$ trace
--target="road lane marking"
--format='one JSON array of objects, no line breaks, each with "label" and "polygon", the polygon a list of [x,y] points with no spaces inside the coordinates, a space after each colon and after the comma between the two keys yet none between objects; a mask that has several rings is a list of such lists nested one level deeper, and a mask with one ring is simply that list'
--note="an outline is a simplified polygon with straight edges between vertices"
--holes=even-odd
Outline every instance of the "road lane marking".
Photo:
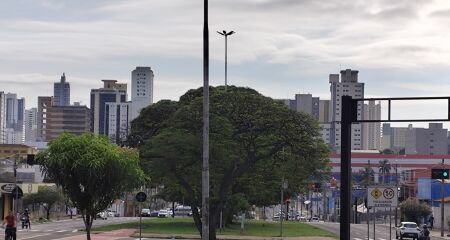
[{"label": "road lane marking", "polygon": [[29,237],[21,238],[22,240],[27,239],[31,239],[39,237],[47,236],[51,234],[40,234],[42,235],[37,235]]}]

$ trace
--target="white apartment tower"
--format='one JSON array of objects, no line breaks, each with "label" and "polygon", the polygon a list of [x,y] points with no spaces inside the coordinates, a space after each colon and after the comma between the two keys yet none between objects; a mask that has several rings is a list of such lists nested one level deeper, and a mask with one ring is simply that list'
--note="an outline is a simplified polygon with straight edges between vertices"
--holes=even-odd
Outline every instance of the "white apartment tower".
[{"label": "white apartment tower", "polygon": [[[381,123],[363,123],[363,131],[364,135],[363,142],[363,150],[384,150],[381,147]],[[364,104],[364,119],[371,120],[381,120],[381,103],[376,104],[375,101],[369,101],[368,104]]]},{"label": "white apartment tower", "polygon": [[20,144],[24,142],[24,120],[25,102],[25,98],[17,98],[17,94],[13,93],[7,93],[5,96],[5,113],[6,122],[5,126],[4,137],[6,141],[5,144]]},{"label": "white apartment tower", "polygon": [[[341,144],[341,127],[340,123],[341,119],[342,103],[342,96],[351,96],[356,99],[364,98],[364,83],[358,82],[358,71],[348,69],[340,71],[340,76],[337,74],[330,74],[329,79],[331,95],[330,110],[331,125],[330,132],[331,137],[330,140],[330,145],[339,152]],[[352,124],[352,133],[351,150],[363,150],[363,129],[361,124]],[[357,116],[359,120],[362,117],[363,109],[363,103],[358,103],[357,110]]]},{"label": "white apartment tower", "polygon": [[153,103],[153,82],[154,76],[153,72],[150,67],[136,67],[136,69],[132,71],[131,94],[132,107],[131,108],[131,120],[132,120],[139,116],[141,110],[146,107]]},{"label": "white apartment tower", "polygon": [[25,117],[24,122],[25,122],[24,126],[25,130],[25,143],[31,142],[35,142],[37,139],[37,123],[38,125],[37,118],[38,112],[37,108],[32,108],[28,110],[25,110]]},{"label": "white apartment tower", "polygon": [[114,102],[110,102],[106,103],[105,114],[105,135],[109,137],[110,142],[119,144],[127,139],[129,132],[131,128],[130,119],[131,102],[121,103]]}]

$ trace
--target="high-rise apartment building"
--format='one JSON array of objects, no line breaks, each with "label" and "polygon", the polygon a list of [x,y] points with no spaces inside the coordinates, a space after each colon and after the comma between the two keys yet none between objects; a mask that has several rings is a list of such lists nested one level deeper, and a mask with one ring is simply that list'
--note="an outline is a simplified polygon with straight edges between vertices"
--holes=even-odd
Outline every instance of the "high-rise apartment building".
[{"label": "high-rise apartment building", "polygon": [[6,107],[6,114],[5,116],[6,120],[5,131],[4,130],[5,137],[5,144],[20,144],[24,142],[24,122],[25,98],[17,98],[17,94],[13,93],[8,93],[5,95],[6,103],[5,101]]},{"label": "high-rise apartment building", "polygon": [[153,82],[154,76],[153,72],[150,67],[136,67],[136,69],[132,71],[131,94],[132,107],[131,110],[131,119],[134,119],[139,116],[141,110],[146,107],[153,103]]},{"label": "high-rise apartment building", "polygon": [[69,106],[70,104],[70,83],[66,82],[66,77],[64,72],[61,77],[60,82],[54,83],[54,96],[53,105],[56,106]]},{"label": "high-rise apartment building", "polygon": [[105,115],[106,119],[105,120],[105,135],[109,137],[111,143],[120,143],[126,140],[128,135],[131,128],[130,122],[131,106],[130,101],[125,103],[106,103]]},{"label": "high-rise apartment building", "polygon": [[53,104],[53,97],[43,96],[39,96],[38,99],[38,104],[37,125],[37,141],[40,142],[45,142],[46,140],[47,119],[47,115],[49,108],[51,108]]},{"label": "high-rise apartment building", "polygon": [[319,123],[328,123],[331,121],[330,116],[330,100],[319,100],[319,119],[318,117]]},{"label": "high-rise apartment building", "polygon": [[405,143],[405,154],[416,154],[443,155],[447,154],[448,150],[447,141],[448,130],[443,128],[443,123],[429,123],[429,129],[421,128],[412,128],[411,124],[406,132]]},{"label": "high-rise apartment building", "polygon": [[[364,98],[364,83],[358,82],[358,71],[347,69],[340,72],[341,75],[335,74],[330,74],[329,79],[331,95],[330,107],[331,123],[330,133],[332,137],[330,139],[330,145],[336,150],[340,151],[341,141],[341,127],[340,123],[341,119],[342,103],[342,96],[351,96],[356,99],[359,98]],[[352,150],[363,150],[363,130],[361,124],[352,124],[351,146]],[[363,113],[363,103],[358,103],[357,108],[357,117],[360,119]]]},{"label": "high-rise apartment building", "polygon": [[91,123],[92,131],[96,134],[105,135],[106,131],[106,103],[122,103],[127,102],[127,85],[117,83],[117,80],[102,80],[104,84],[103,88],[95,89],[91,90],[90,104],[91,112]]},{"label": "high-rise apartment building", "polygon": [[382,131],[381,144],[380,150],[389,149],[390,149],[396,153],[398,153],[405,150],[406,144],[406,133],[412,126],[410,123],[409,127],[393,127],[388,123],[384,123],[382,127]]},{"label": "high-rise apartment building", "polygon": [[24,124],[25,138],[25,143],[34,142],[36,142],[37,138],[37,127],[38,123],[37,118],[38,112],[37,108],[30,108],[32,109],[25,110]]},{"label": "high-rise apartment building", "polygon": [[[363,140],[363,150],[384,150],[381,147],[381,123],[363,123],[363,131],[364,135]],[[381,120],[381,103],[376,104],[375,101],[369,101],[368,104],[364,104],[364,119],[369,120]]]},{"label": "high-rise apartment building", "polygon": [[5,134],[6,116],[6,103],[5,105],[6,100],[5,97],[6,97],[4,92],[2,91],[0,91],[0,144],[4,144],[5,142]]}]

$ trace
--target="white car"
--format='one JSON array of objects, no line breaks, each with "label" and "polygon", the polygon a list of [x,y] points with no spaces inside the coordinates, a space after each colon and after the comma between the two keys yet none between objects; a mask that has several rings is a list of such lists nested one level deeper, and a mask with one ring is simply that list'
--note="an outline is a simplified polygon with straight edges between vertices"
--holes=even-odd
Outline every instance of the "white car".
[{"label": "white car", "polygon": [[158,217],[160,218],[164,218],[169,216],[170,215],[169,211],[165,210],[160,210],[158,213]]},{"label": "white car", "polygon": [[311,217],[309,221],[310,222],[320,222],[320,219],[317,217]]},{"label": "white car", "polygon": [[422,233],[420,229],[416,223],[412,222],[401,222],[401,224],[396,230],[396,239],[410,238],[414,239],[418,239],[421,237]]}]

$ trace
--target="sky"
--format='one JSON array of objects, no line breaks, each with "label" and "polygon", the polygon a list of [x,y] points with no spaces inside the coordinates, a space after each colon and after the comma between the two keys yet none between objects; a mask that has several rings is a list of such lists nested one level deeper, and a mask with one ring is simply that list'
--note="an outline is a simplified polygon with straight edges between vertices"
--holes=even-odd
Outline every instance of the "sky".
[{"label": "sky", "polygon": [[[254,88],[263,94],[275,98],[293,98],[296,93],[310,93],[323,99],[330,99],[328,75],[348,68],[359,70],[359,80],[365,83],[365,97],[445,96],[450,96],[450,1],[442,0],[210,0],[210,77],[212,85],[224,85],[224,38],[215,32],[225,30],[237,32],[228,38],[228,84]],[[136,66],[150,66],[155,73],[154,100],[169,99],[176,100],[189,89],[202,86],[202,60],[203,0],[1,0],[0,5],[0,91],[13,92],[26,98],[27,108],[35,107],[38,96],[53,95],[53,83],[58,81],[64,71],[72,88],[71,99],[89,105],[89,89],[102,87],[101,79],[115,79],[130,84],[131,72]],[[446,114],[447,104],[439,104],[400,104],[398,117],[420,114],[427,117]]]}]

